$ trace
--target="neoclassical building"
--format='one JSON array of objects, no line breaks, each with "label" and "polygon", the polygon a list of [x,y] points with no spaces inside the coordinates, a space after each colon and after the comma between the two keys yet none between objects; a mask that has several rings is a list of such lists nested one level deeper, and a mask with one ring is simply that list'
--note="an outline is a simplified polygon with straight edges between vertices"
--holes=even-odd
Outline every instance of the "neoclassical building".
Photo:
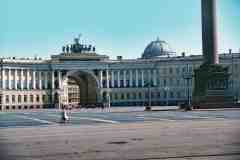
[{"label": "neoclassical building", "polygon": [[[0,110],[6,110],[40,108],[57,108],[64,104],[69,105],[89,104],[100,103],[104,101],[109,97],[112,106],[136,106],[149,104],[154,105],[174,105],[191,100],[191,96],[193,92],[194,73],[194,69],[199,67],[203,63],[202,55],[193,55],[187,56],[183,53],[179,55],[172,51],[167,42],[158,39],[149,43],[140,58],[136,59],[125,59],[120,56],[115,60],[109,59],[108,55],[97,54],[96,50],[94,46],[79,43],[79,39],[75,38],[73,44],[62,47],[62,53],[56,55],[52,55],[50,59],[45,60],[38,58],[18,58],[14,57],[8,58],[1,58],[1,69],[0,82],[1,86],[0,93]],[[219,55],[221,65],[228,66],[231,75],[229,81],[229,94],[232,94],[236,100],[240,100],[240,53],[230,53],[224,53]]]}]

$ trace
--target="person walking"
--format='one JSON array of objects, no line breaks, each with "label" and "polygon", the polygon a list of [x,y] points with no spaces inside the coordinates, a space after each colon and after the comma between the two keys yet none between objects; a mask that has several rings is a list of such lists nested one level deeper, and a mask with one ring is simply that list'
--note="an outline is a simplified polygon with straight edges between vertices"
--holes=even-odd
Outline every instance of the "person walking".
[{"label": "person walking", "polygon": [[62,122],[64,122],[64,123],[70,120],[70,117],[68,116],[66,106],[64,106],[62,110],[61,117]]}]

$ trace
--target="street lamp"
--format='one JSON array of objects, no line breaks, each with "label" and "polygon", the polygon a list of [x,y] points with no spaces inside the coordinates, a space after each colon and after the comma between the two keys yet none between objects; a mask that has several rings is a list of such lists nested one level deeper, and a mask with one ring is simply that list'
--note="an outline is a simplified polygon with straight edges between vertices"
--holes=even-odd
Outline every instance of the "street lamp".
[{"label": "street lamp", "polygon": [[152,99],[151,95],[151,91],[152,83],[148,81],[148,84],[147,82],[145,86],[148,87],[148,104],[145,108],[146,111],[150,111],[151,109],[151,97]]},{"label": "street lamp", "polygon": [[190,82],[192,79],[193,75],[189,70],[189,66],[187,63],[187,71],[184,75],[183,73],[183,77],[186,81],[187,79],[187,91],[188,103],[188,107],[192,106],[191,105],[190,90]]},{"label": "street lamp", "polygon": [[[145,87],[148,87],[148,106],[145,107],[146,112],[147,111],[151,111],[151,103],[152,99],[151,94],[152,96],[151,91],[151,87],[156,87],[152,80],[151,76],[152,75],[148,74],[148,81],[145,85]],[[152,68],[153,73],[156,68],[157,64],[157,63],[155,62],[152,67]],[[152,78],[156,78],[156,75],[154,74],[155,77]]]},{"label": "street lamp", "polygon": [[168,92],[170,88],[168,87],[164,87],[164,89],[166,92],[166,106],[168,106]]}]

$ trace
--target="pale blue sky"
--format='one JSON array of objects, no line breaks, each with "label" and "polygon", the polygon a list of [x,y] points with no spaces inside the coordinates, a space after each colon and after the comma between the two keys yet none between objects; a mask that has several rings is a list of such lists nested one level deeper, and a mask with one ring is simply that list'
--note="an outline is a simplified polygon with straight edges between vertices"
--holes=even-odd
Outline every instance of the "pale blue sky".
[{"label": "pale blue sky", "polygon": [[[37,55],[41,57],[48,57],[52,54],[58,54],[61,50],[61,46],[72,41],[74,37],[81,33],[85,42],[96,45],[97,51],[102,54],[107,54],[113,58],[120,54],[126,58],[135,58],[140,57],[144,49],[149,42],[156,39],[157,37],[168,42],[174,50],[180,53],[184,51],[190,54],[200,54],[202,46],[201,41],[201,33],[200,0],[0,0],[0,56],[12,56],[25,57]],[[240,46],[240,0],[217,0],[218,10],[219,52],[227,51],[229,47],[238,52]]]}]

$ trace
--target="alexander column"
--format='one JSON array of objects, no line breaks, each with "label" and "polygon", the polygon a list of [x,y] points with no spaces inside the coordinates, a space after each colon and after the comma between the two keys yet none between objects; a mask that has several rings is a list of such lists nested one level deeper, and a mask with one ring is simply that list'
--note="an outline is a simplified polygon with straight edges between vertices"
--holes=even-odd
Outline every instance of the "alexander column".
[{"label": "alexander column", "polygon": [[202,45],[203,51],[204,63],[211,64],[218,64],[219,61],[217,51],[217,24],[216,19],[217,21],[216,10],[216,0],[201,0],[202,26]]},{"label": "alexander column", "polygon": [[224,67],[218,64],[219,62],[217,51],[217,24],[216,19],[217,21],[216,10],[216,0],[201,0],[202,30],[202,37],[203,59],[203,64],[199,68],[195,70],[194,75],[194,84],[193,105],[194,107],[203,108],[211,108],[226,107],[224,102],[229,102],[229,96],[225,94],[228,87],[228,78],[229,76],[227,67]]}]

